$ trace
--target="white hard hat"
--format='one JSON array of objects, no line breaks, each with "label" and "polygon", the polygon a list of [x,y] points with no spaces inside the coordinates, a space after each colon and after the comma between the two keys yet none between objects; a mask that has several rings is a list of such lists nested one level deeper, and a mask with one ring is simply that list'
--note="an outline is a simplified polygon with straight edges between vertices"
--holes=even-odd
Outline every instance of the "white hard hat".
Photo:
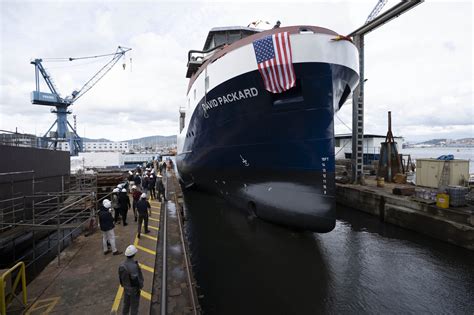
[{"label": "white hard hat", "polygon": [[146,193],[142,193],[140,197],[140,198],[145,199],[146,199],[147,196]]},{"label": "white hard hat", "polygon": [[150,178],[153,178],[153,175],[150,175]]},{"label": "white hard hat", "polygon": [[139,175],[138,171],[137,173],[136,171],[135,175]]},{"label": "white hard hat", "polygon": [[134,245],[130,245],[126,248],[125,252],[125,256],[130,257],[136,254],[137,253],[137,249]]},{"label": "white hard hat", "polygon": [[120,191],[120,189],[118,188],[116,188],[112,190],[114,191],[112,192],[116,193]]},{"label": "white hard hat", "polygon": [[108,209],[111,208],[111,204],[110,200],[106,199],[104,199],[102,204],[103,204],[104,207]]},{"label": "white hard hat", "polygon": [[133,175],[133,172],[131,171],[127,172],[131,175]]},{"label": "white hard hat", "polygon": [[126,192],[128,191],[124,188],[123,187],[122,192]]},{"label": "white hard hat", "polygon": [[137,187],[138,186],[134,185],[133,184],[132,189],[136,189]]}]

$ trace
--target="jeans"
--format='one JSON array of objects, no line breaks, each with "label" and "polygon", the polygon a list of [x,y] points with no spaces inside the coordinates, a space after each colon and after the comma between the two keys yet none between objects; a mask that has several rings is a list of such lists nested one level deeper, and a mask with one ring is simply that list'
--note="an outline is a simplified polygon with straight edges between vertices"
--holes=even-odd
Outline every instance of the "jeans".
[{"label": "jeans", "polygon": [[124,315],[130,314],[135,315],[139,314],[138,313],[139,304],[140,298],[140,291],[138,291],[138,294],[127,294],[127,292],[124,292],[123,308],[122,313]]},{"label": "jeans", "polygon": [[143,216],[139,214],[138,217],[138,233],[140,236],[141,232],[142,222],[144,221],[145,232],[149,231],[148,230],[148,215]]},{"label": "jeans", "polygon": [[103,239],[102,238],[103,244],[103,251],[106,252],[108,251],[107,244],[107,240],[110,244],[113,252],[116,252],[117,250],[115,242],[115,238],[114,229],[112,229],[107,231],[102,231]]}]

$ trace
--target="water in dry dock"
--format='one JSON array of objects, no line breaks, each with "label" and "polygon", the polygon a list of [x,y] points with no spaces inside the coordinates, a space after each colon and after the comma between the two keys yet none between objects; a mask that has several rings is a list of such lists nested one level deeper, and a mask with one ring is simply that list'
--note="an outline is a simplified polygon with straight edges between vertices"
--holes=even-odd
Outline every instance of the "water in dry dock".
[{"label": "water in dry dock", "polygon": [[187,230],[195,276],[200,287],[199,294],[204,295],[200,302],[205,314],[286,314],[357,313],[382,314],[408,313],[412,314],[427,313],[474,314],[474,252],[423,236],[419,234],[380,222],[377,218],[349,209],[339,208],[336,229],[328,234],[299,233],[257,220],[249,221],[242,212],[220,199],[200,192],[188,191],[185,195],[185,204],[188,220]]}]

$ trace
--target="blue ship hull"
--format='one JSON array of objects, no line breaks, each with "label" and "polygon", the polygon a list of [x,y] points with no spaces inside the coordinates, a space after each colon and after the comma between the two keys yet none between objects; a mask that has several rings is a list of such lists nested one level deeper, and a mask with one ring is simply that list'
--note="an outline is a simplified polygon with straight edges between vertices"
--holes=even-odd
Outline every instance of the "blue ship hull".
[{"label": "blue ship hull", "polygon": [[[207,93],[196,108],[190,121],[183,149],[177,156],[177,165],[181,180],[187,186],[194,185],[217,193],[262,219],[295,228],[319,232],[329,232],[335,227],[334,132],[333,113],[348,95],[358,76],[352,69],[339,65],[323,63],[299,63],[294,65],[297,81],[295,87],[283,93],[275,94],[266,92],[259,71],[249,72],[222,83]],[[222,102],[222,97],[226,98],[228,102]]]}]

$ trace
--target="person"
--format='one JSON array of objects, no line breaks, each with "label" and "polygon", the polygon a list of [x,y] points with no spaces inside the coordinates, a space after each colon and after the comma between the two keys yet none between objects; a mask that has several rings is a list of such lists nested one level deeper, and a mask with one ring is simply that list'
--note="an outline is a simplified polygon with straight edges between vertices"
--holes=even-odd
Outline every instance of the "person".
[{"label": "person", "polygon": [[129,184],[130,190],[131,192],[131,188],[134,184],[134,176],[132,171],[128,171],[128,177],[127,179]]},{"label": "person", "polygon": [[151,174],[149,178],[149,185],[148,183],[151,198],[152,200],[156,199],[156,193],[155,189],[156,181],[156,176],[152,174]]},{"label": "person", "polygon": [[140,297],[140,292],[143,287],[144,283],[144,278],[140,267],[138,263],[134,258],[134,257],[137,252],[137,248],[133,245],[129,245],[125,251],[125,256],[127,257],[124,262],[121,263],[118,271],[120,284],[124,290],[124,296],[122,314],[130,314],[134,315],[138,314],[139,305]]},{"label": "person", "polygon": [[104,199],[98,213],[99,219],[99,223],[103,238],[102,237],[103,249],[104,255],[108,254],[110,251],[107,246],[107,242],[109,242],[112,249],[113,255],[118,255],[122,253],[117,250],[115,240],[114,227],[115,227],[113,218],[110,212],[111,207],[111,203],[109,199]]},{"label": "person", "polygon": [[166,198],[165,188],[163,182],[163,177],[160,175],[158,175],[157,178],[157,182],[156,184],[158,192],[157,194],[157,198],[159,202],[161,202],[163,197],[163,201],[164,201],[168,200]]},{"label": "person", "polygon": [[149,202],[147,201],[147,197],[145,193],[141,194],[140,199],[137,204],[138,220],[138,230],[137,237],[140,238],[141,232],[142,222],[144,222],[145,234],[149,233],[148,226],[148,217],[151,216],[151,206]]},{"label": "person", "polygon": [[148,199],[149,191],[149,180],[148,175],[149,174],[145,173],[142,180],[142,188],[143,194],[144,192],[147,196]]},{"label": "person", "polygon": [[137,222],[137,204],[139,200],[142,193],[141,192],[138,188],[136,185],[132,186],[132,195],[133,201],[132,205],[134,216],[134,221]]},{"label": "person", "polygon": [[130,207],[130,202],[129,197],[127,193],[127,189],[125,188],[123,188],[119,194],[118,196],[118,200],[120,209],[120,215],[122,216],[123,226],[127,226],[128,225],[126,221],[127,221],[127,214]]},{"label": "person", "polygon": [[115,224],[119,224],[120,222],[120,212],[119,197],[118,197],[120,190],[119,188],[114,188],[111,197],[111,201],[112,207],[114,211],[114,222]]},{"label": "person", "polygon": [[134,183],[140,190],[141,188],[141,178],[138,172],[135,173]]},{"label": "person", "polygon": [[161,175],[163,175],[166,171],[166,163],[167,162],[164,161],[160,162],[159,170]]}]

